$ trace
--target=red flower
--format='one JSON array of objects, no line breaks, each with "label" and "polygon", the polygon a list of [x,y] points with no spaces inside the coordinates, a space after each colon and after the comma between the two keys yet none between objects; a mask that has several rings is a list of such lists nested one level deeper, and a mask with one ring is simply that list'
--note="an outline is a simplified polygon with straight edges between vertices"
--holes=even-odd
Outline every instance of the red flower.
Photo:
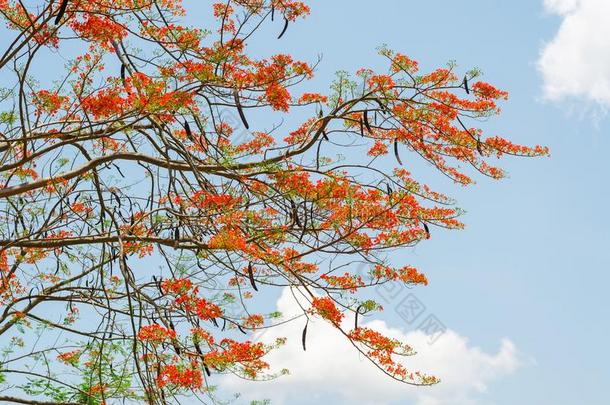
[{"label": "red flower", "polygon": [[328,320],[337,326],[340,324],[344,316],[344,315],[336,306],[333,300],[329,297],[314,297],[312,304],[312,312],[318,314],[323,318]]},{"label": "red flower", "polygon": [[193,389],[197,389],[201,387],[203,383],[202,375],[200,370],[195,368],[196,363],[188,366],[167,365],[162,367],[157,378],[157,383],[160,388],[170,384],[180,388]]},{"label": "red flower", "polygon": [[138,340],[154,343],[161,343],[167,340],[176,339],[176,331],[169,329],[157,324],[153,324],[151,325],[143,326],[140,330],[138,334]]}]

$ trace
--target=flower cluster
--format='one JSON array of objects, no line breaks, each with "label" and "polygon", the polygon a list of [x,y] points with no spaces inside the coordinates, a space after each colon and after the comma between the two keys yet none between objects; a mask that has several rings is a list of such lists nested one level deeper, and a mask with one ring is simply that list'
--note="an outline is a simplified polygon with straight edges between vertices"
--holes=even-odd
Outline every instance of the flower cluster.
[{"label": "flower cluster", "polygon": [[150,325],[144,326],[139,330],[138,335],[138,339],[145,342],[149,342],[155,344],[161,343],[168,340],[172,340],[176,338],[176,331],[169,329],[157,324],[152,324]]},{"label": "flower cluster", "polygon": [[312,301],[312,307],[310,313],[316,314],[329,321],[336,326],[339,326],[341,322],[345,315],[338,309],[334,301],[329,297],[314,297]]},{"label": "flower cluster", "polygon": [[425,275],[418,272],[416,268],[409,266],[405,266],[399,269],[395,269],[388,266],[376,265],[373,271],[373,275],[377,280],[400,281],[410,284],[419,284],[428,285],[428,281]]},{"label": "flower cluster", "polygon": [[159,387],[164,387],[169,384],[176,388],[189,389],[195,390],[201,388],[203,381],[202,373],[196,361],[188,365],[176,365],[172,364],[162,366],[157,377],[157,383]]},{"label": "flower cluster", "polygon": [[401,364],[394,359],[394,356],[410,356],[415,354],[414,350],[409,346],[400,342],[399,340],[387,337],[378,332],[368,328],[359,327],[349,332],[348,337],[354,342],[363,346],[367,356],[376,361],[387,373],[400,380],[406,381],[411,383],[427,385],[434,384],[439,382],[438,378],[418,372],[410,372]]},{"label": "flower cluster", "polygon": [[267,354],[268,348],[261,342],[254,343],[249,341],[244,342],[240,342],[230,339],[224,339],[219,343],[224,349],[216,349],[208,353],[204,356],[204,360],[207,365],[220,371],[239,366],[247,376],[254,378],[263,370],[269,368],[269,364],[262,360],[262,357]]},{"label": "flower cluster", "polygon": [[69,365],[76,367],[77,366],[79,361],[82,354],[82,350],[75,350],[71,351],[62,353],[57,356],[57,359],[63,363]]},{"label": "flower cluster", "polygon": [[323,280],[327,282],[329,286],[338,288],[352,292],[356,292],[356,290],[364,285],[364,283],[361,276],[355,276],[350,274],[346,272],[344,275],[340,276],[327,275],[325,274],[320,277]]},{"label": "flower cluster", "polygon": [[161,287],[164,292],[175,296],[174,304],[179,307],[183,308],[187,312],[192,313],[203,320],[208,320],[220,317],[224,314],[220,307],[204,298],[198,297],[199,287],[194,287],[191,281],[187,279],[169,279],[162,282]]}]

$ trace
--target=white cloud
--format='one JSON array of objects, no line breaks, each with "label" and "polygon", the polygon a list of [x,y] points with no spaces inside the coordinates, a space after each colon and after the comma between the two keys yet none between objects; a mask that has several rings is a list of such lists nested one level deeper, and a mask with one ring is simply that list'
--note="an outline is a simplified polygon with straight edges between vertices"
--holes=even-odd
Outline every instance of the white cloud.
[{"label": "white cloud", "polygon": [[[502,339],[497,353],[489,353],[469,344],[468,339],[451,330],[446,331],[432,346],[428,344],[429,337],[419,331],[406,333],[388,326],[384,321],[374,321],[365,324],[389,336],[398,338],[408,343],[419,351],[416,356],[408,358],[406,364],[410,370],[420,370],[441,378],[441,383],[431,387],[414,387],[390,380],[357,352],[332,326],[321,320],[309,323],[307,337],[307,351],[303,352],[300,340],[303,322],[293,322],[272,329],[264,334],[262,340],[270,341],[280,336],[289,338],[287,344],[269,355],[268,360],[274,369],[288,368],[291,374],[269,382],[248,383],[231,376],[223,376],[220,385],[229,390],[242,393],[244,400],[271,399],[273,404],[304,403],[316,403],[318,399],[331,397],[340,402],[362,404],[413,403],[419,405],[439,405],[443,404],[462,405],[477,403],[476,396],[486,391],[488,384],[515,371],[523,364],[514,344],[509,339]],[[299,313],[299,309],[287,288],[277,302],[278,310],[287,316]]]},{"label": "white cloud", "polygon": [[610,15],[610,0],[543,0],[547,11],[560,15],[563,20],[554,38],[544,46],[538,61],[538,68],[542,75],[544,82],[543,92],[546,98],[554,101],[558,101],[575,97],[594,102],[603,107],[610,107],[610,25],[607,20]]},{"label": "white cloud", "polygon": [[569,13],[574,10],[579,6],[580,0],[544,0],[545,7],[550,10],[559,14]]}]

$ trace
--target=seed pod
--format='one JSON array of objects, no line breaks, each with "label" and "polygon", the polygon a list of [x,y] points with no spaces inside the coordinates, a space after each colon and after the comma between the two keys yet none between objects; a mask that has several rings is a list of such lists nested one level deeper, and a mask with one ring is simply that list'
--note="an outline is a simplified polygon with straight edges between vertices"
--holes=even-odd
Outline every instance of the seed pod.
[{"label": "seed pod", "polygon": [[359,121],[359,127],[361,136],[364,137],[364,127],[362,118],[360,118]]},{"label": "seed pod", "polygon": [[162,296],[166,294],[165,293],[163,290],[162,283],[162,278],[158,278],[160,279],[157,281],[155,279],[157,286],[157,287],[159,291]]},{"label": "seed pod", "polygon": [[477,150],[481,156],[482,154],[483,156],[482,146],[481,148],[481,143],[480,139],[477,139],[477,142],[476,146]]},{"label": "seed pod", "polygon": [[271,21],[274,21],[275,13],[275,7],[273,3],[271,6]]},{"label": "seed pod", "polygon": [[397,160],[400,165],[402,165],[402,162],[399,155],[398,150],[398,142],[396,139],[394,142],[394,153]]},{"label": "seed pod", "polygon": [[126,84],[126,68],[125,64],[122,63],[121,65],[120,72],[122,82],[125,87]]},{"label": "seed pod", "polygon": [[197,342],[194,342],[194,346],[197,352],[201,357],[203,354],[199,345]]},{"label": "seed pod", "polygon": [[463,83],[464,88],[467,94],[470,94],[470,90],[469,88],[467,76],[464,76]]},{"label": "seed pod", "polygon": [[237,324],[237,326],[241,333],[242,332],[243,334],[247,334],[247,332],[243,329],[241,325]]},{"label": "seed pod", "polygon": [[64,15],[67,8],[68,2],[68,0],[63,0],[61,4],[57,15],[54,22],[56,26],[57,25],[61,22],[61,20]]},{"label": "seed pod", "polygon": [[188,122],[188,121],[185,120],[184,124],[184,128],[187,136],[189,139],[190,140],[194,142],[194,140],[190,126]]},{"label": "seed pod", "polygon": [[290,200],[292,210],[292,214],[293,220],[297,226],[301,228],[302,226],[302,225],[299,218],[298,211],[296,204],[295,205],[294,201]]},{"label": "seed pod", "polygon": [[289,20],[285,17],[284,18],[284,26],[281,32],[278,37],[280,40],[285,33],[287,29],[289,24]]},{"label": "seed pod", "polygon": [[358,316],[363,305],[362,304],[357,307],[355,315],[355,324],[354,329],[358,329]]},{"label": "seed pod", "polygon": [[248,270],[247,268],[249,278],[252,286],[255,291],[258,291],[258,289],[256,285],[253,272],[252,264],[251,261],[248,265]]},{"label": "seed pod", "polygon": [[[119,196],[113,191],[111,191],[112,196],[114,197],[117,203],[118,208],[121,209],[121,201]],[[114,208],[116,208],[115,206]]]},{"label": "seed pod", "polygon": [[329,141],[328,135],[327,134],[325,130],[322,130],[322,135],[324,140]]},{"label": "seed pod", "polygon": [[233,96],[234,94],[234,99],[238,112],[243,123],[247,130],[248,128],[249,130],[249,125],[247,121],[244,113],[242,107],[239,96],[239,93],[237,89],[234,89]]},{"label": "seed pod", "polygon": [[113,165],[118,172],[119,172],[120,176],[124,178],[126,177],[122,172],[119,166],[113,163]]},{"label": "seed pod", "polygon": [[365,110],[363,115],[364,121],[364,123],[366,127],[370,134],[372,131],[368,117],[368,110]]},{"label": "seed pod", "polygon": [[306,351],[306,338],[307,332],[308,322],[307,322],[302,332],[302,346],[304,351]]},{"label": "seed pod", "polygon": [[304,218],[302,230],[301,234],[299,238],[299,242],[303,242],[302,241],[306,233],[307,227],[308,217],[307,212],[306,205],[304,202]]},{"label": "seed pod", "polygon": [[424,224],[423,223],[424,229],[426,233],[426,239],[430,239],[430,233],[428,225],[425,223]]}]

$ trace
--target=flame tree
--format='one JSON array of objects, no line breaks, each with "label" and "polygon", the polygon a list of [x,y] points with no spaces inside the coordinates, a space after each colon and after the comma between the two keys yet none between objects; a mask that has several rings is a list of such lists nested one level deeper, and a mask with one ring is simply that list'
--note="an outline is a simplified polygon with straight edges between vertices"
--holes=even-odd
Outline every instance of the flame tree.
[{"label": "flame tree", "polygon": [[[209,29],[186,25],[187,13],[179,0],[76,0],[30,1],[0,0],[0,9],[6,26],[0,58],[2,80],[0,117],[0,334],[2,343],[0,400],[19,403],[96,404],[127,400],[156,404],[172,403],[182,396],[214,397],[214,375],[230,372],[247,379],[269,379],[283,374],[265,361],[265,355],[285,341],[266,343],[252,340],[253,332],[289,321],[302,323],[304,332],[295,339],[306,349],[308,319],[322,317],[387,376],[408,384],[430,385],[438,379],[409,368],[403,357],[415,354],[411,347],[358,324],[358,318],[381,309],[379,303],[364,298],[363,289],[384,283],[428,284],[425,276],[413,267],[395,266],[387,253],[429,239],[431,227],[460,228],[459,212],[450,199],[414,179],[401,160],[421,158],[460,185],[473,182],[465,170],[499,179],[504,172],[488,162],[503,155],[536,156],[547,154],[546,148],[515,145],[502,137],[485,135],[476,123],[499,112],[496,102],[508,94],[478,79],[478,70],[458,75],[454,66],[420,73],[416,60],[386,48],[379,51],[387,66],[381,73],[368,69],[339,74],[327,94],[302,92],[299,85],[313,76],[313,66],[283,53],[260,59],[247,55],[248,40],[265,34],[259,29],[273,21],[279,38],[311,11],[304,2],[285,0],[232,0],[211,5]],[[291,320],[261,308],[279,288],[291,288],[303,311]],[[64,60],[66,68],[55,71],[44,67],[51,60]]]}]

